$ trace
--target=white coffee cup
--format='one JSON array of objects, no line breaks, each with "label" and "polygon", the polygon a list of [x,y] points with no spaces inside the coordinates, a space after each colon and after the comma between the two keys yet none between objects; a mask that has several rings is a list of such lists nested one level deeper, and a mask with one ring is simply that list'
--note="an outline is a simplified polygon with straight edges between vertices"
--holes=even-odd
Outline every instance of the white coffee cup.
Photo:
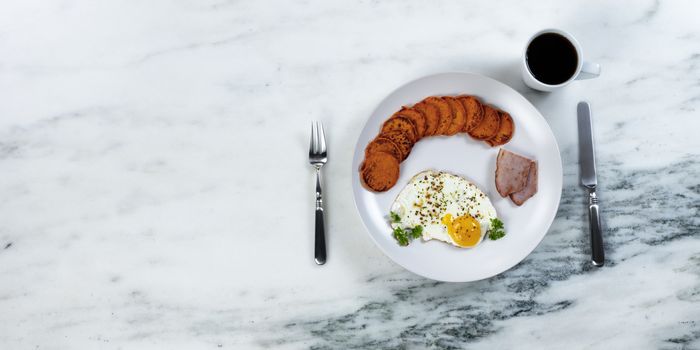
[{"label": "white coffee cup", "polygon": [[[546,29],[536,33],[528,40],[523,53],[522,60],[522,71],[523,79],[526,85],[534,89],[549,92],[565,86],[574,80],[589,79],[599,77],[601,69],[599,64],[583,61],[582,56],[582,51],[579,43],[572,35],[562,30],[554,29]],[[556,84],[551,84],[545,83],[537,79],[528,65],[527,51],[535,38],[547,33],[557,34],[563,37],[569,41],[575,49],[577,58],[577,66],[575,70],[567,80]]]}]

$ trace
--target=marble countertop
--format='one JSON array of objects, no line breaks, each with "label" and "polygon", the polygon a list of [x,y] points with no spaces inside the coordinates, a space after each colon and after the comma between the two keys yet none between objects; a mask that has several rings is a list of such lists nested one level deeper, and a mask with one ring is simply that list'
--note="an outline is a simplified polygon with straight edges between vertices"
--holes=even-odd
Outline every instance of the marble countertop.
[{"label": "marble countertop", "polygon": [[[700,33],[697,1],[466,2],[362,1],[352,5],[338,1],[245,2],[224,0],[135,2],[67,0],[63,1],[4,1],[0,10],[0,349],[290,349],[447,348],[502,349],[519,348],[700,349]],[[499,79],[524,94],[544,114],[559,142],[564,169],[564,187],[558,216],[541,244],[521,264],[497,277],[469,284],[438,283],[407,272],[386,258],[367,236],[355,210],[350,189],[350,165],[354,144],[366,117],[391,90],[414,78],[444,71],[471,71]],[[549,95],[528,90],[520,79],[518,61],[526,38],[545,26],[567,29],[579,39],[587,59],[602,64],[601,78],[577,83]],[[590,266],[584,193],[578,185],[575,105],[584,98],[593,106],[608,265],[597,270]],[[326,169],[328,262],[323,268],[313,264],[313,172],[306,162],[310,120],[323,120],[329,139],[330,161]]]}]

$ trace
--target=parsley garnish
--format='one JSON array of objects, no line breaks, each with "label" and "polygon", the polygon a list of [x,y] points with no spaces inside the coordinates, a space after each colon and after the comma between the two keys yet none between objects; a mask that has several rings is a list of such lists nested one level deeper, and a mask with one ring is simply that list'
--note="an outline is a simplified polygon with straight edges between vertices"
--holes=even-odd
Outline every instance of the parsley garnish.
[{"label": "parsley garnish", "polygon": [[423,229],[423,227],[419,225],[418,225],[411,230],[411,237],[415,239],[421,237]]},{"label": "parsley garnish", "polygon": [[404,229],[400,227],[394,228],[393,233],[394,237],[401,246],[407,246],[413,238],[414,239],[419,238],[422,233],[423,227],[419,225],[411,229]]},{"label": "parsley garnish", "polygon": [[397,228],[394,228],[393,233],[394,238],[398,241],[399,245],[403,246],[407,246],[409,243],[409,238],[406,231],[399,227],[395,227]]},{"label": "parsley garnish", "polygon": [[492,240],[496,240],[501,238],[505,236],[505,232],[503,223],[500,219],[496,218],[492,219],[491,220],[491,228],[490,228],[488,237]]},{"label": "parsley garnish", "polygon": [[390,216],[391,220],[393,223],[397,223],[401,221],[401,220],[400,216],[396,213],[392,211],[390,211]]}]

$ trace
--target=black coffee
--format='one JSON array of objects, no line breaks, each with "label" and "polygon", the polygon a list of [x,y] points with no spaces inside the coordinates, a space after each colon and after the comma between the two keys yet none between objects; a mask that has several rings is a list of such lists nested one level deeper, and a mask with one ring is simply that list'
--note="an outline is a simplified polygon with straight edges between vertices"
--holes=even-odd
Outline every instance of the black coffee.
[{"label": "black coffee", "polygon": [[561,35],[553,33],[545,33],[537,37],[531,42],[526,51],[526,61],[530,71],[536,79],[543,83],[551,85],[557,85],[565,82],[571,78],[575,73],[578,65],[578,57],[577,52],[574,46],[568,39]]}]

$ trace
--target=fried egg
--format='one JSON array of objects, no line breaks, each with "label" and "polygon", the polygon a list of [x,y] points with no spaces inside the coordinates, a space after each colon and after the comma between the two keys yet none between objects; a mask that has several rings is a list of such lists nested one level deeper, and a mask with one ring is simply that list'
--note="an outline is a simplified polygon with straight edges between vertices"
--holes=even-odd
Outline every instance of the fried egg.
[{"label": "fried egg", "polygon": [[491,227],[491,220],[497,218],[497,213],[487,195],[482,192],[477,186],[466,179],[449,173],[428,170],[415,175],[397,196],[391,207],[392,228],[410,229],[422,225],[422,237],[423,241],[436,240],[445,242],[461,248],[469,248],[474,247],[480,243]]}]

